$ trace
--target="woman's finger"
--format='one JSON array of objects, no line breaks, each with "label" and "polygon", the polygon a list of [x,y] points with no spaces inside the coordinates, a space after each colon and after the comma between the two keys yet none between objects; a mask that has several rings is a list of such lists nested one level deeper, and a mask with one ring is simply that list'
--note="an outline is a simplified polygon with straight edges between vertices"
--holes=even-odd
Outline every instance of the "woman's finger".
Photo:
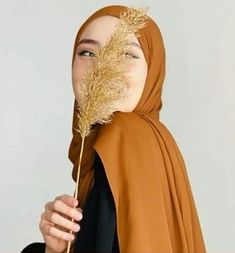
[{"label": "woman's finger", "polygon": [[74,234],[68,232],[62,231],[57,228],[51,224],[49,223],[45,223],[42,227],[42,231],[45,236],[51,236],[55,237],[59,239],[64,239],[62,240],[70,241],[74,240],[75,237]]},{"label": "woman's finger", "polygon": [[78,205],[78,200],[71,196],[67,194],[63,194],[65,195],[57,196],[54,201],[59,200],[63,201],[63,202],[72,207],[74,207]]},{"label": "woman's finger", "polygon": [[67,205],[62,201],[59,199],[53,202],[49,202],[45,205],[45,209],[47,210],[56,211],[66,215],[69,217],[71,217],[76,220],[78,221],[82,219],[82,213],[77,209],[79,208],[73,208]]},{"label": "woman's finger", "polygon": [[74,231],[74,232],[78,232],[80,229],[80,225],[65,218],[60,215],[59,213],[48,210],[48,211],[44,213],[44,217],[46,220],[47,221],[56,225],[60,226],[64,229],[68,229]]}]

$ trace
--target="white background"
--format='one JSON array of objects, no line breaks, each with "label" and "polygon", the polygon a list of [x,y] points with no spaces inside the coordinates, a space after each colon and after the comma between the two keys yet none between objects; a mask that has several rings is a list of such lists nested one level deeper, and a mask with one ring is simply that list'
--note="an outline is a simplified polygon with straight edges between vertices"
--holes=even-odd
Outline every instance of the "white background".
[{"label": "white background", "polygon": [[5,253],[20,252],[27,244],[37,241],[44,242],[38,226],[45,203],[64,193],[73,195],[75,184],[71,177],[72,165],[68,158],[68,150],[72,135],[72,117],[74,97],[71,80],[71,64],[73,44],[77,31],[86,18],[97,9],[108,4],[119,4],[150,7],[149,13],[159,26],[165,42],[167,61],[166,77],[163,90],[163,106],[160,116],[161,120],[173,134],[184,157],[190,179],[208,253],[231,253],[235,252],[235,135],[235,88],[234,84],[235,62],[235,2],[231,0],[218,1],[220,0],[138,1],[69,1],[55,0],[45,1],[9,0],[0,2],[0,163],[1,175],[0,179],[1,199],[0,232],[1,236],[0,251]]}]

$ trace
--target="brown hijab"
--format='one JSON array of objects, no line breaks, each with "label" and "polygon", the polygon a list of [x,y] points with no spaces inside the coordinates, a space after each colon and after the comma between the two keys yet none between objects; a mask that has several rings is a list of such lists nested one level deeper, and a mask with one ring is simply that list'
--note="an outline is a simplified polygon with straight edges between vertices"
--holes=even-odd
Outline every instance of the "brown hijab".
[{"label": "brown hijab", "polygon": [[[159,113],[162,106],[161,96],[165,73],[165,51],[161,33],[156,23],[150,18],[147,26],[140,30],[140,36],[139,41],[142,47],[148,66],[148,74],[142,95],[135,109],[131,113],[116,111],[111,123],[102,125],[96,125],[93,132],[86,138],[81,168],[78,195],[79,206],[83,208],[87,194],[92,187],[94,171],[93,166],[95,151],[101,157],[115,202],[116,210],[117,228],[120,252],[129,253],[205,253],[206,251],[196,208],[183,158],[174,138],[166,127],[159,119]],[[81,136],[74,130],[77,126],[75,99],[74,103],[73,126],[73,137],[69,149],[69,158],[74,165],[72,173],[73,179],[76,183],[78,161],[81,144]],[[118,17],[126,7],[114,5],[105,7],[97,11],[87,19],[78,32],[75,41],[73,55],[73,62],[77,45],[81,34],[88,24],[96,18],[105,15],[112,15]]]}]

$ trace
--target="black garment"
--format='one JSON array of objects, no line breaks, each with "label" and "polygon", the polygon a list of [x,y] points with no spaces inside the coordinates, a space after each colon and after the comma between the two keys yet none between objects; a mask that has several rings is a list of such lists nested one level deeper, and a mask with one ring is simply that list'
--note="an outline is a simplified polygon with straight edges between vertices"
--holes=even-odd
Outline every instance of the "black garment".
[{"label": "black garment", "polygon": [[32,243],[26,246],[21,252],[22,253],[45,253],[46,244],[41,242],[36,242]]},{"label": "black garment", "polygon": [[[102,162],[100,158],[96,152],[96,155],[94,165],[94,184],[91,190],[88,195],[83,211],[83,217],[80,223],[80,230],[76,234],[76,238],[74,244],[74,253],[90,253],[94,252],[101,253],[113,253],[111,252],[119,253],[119,247],[117,234],[116,227],[116,214],[115,205],[113,197],[107,178]],[[38,242],[34,242],[25,247],[21,253],[45,253],[45,243]]]},{"label": "black garment", "polygon": [[104,253],[119,252],[119,247],[116,228],[116,214],[115,205],[113,197],[107,178],[102,162],[98,154],[96,153],[95,161],[94,165],[94,184],[92,189],[88,195],[84,208],[83,213],[83,218],[80,223],[81,228],[77,234],[77,237],[75,243],[75,249],[74,253],[88,253],[95,252]]}]

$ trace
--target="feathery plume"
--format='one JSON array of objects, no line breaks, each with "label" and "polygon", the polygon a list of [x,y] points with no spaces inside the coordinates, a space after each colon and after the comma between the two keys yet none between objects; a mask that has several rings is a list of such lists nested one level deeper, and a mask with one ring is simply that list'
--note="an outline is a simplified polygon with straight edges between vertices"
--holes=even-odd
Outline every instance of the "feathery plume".
[{"label": "feathery plume", "polygon": [[117,25],[116,29],[109,41],[102,49],[95,51],[96,59],[95,66],[90,65],[90,69],[84,76],[81,83],[80,96],[80,100],[77,105],[79,113],[77,115],[79,119],[78,124],[79,128],[75,129],[80,133],[82,137],[90,134],[90,126],[97,123],[103,124],[111,122],[113,114],[116,109],[115,104],[118,100],[127,96],[127,86],[125,64],[128,60],[126,53],[130,48],[130,43],[134,33],[138,38],[138,29],[141,29],[146,23],[147,18],[146,13],[146,9],[142,8],[134,9],[136,8],[127,8],[120,16],[120,21]]},{"label": "feathery plume", "polygon": [[[76,115],[78,118],[78,129],[74,129],[79,132],[82,138],[77,175],[75,197],[77,199],[79,179],[82,156],[84,147],[85,137],[90,134],[92,125],[97,124],[104,124],[112,122],[113,113],[117,110],[117,102],[121,99],[127,97],[127,85],[125,65],[129,58],[126,53],[130,50],[130,43],[134,36],[139,37],[138,30],[144,27],[149,19],[146,14],[148,8],[133,8],[129,7],[121,13],[119,21],[110,39],[103,48],[99,49],[94,52],[96,56],[95,63],[90,65],[80,84],[80,99],[76,103],[78,114]],[[71,245],[71,241],[68,241],[67,253],[69,253]]]}]

